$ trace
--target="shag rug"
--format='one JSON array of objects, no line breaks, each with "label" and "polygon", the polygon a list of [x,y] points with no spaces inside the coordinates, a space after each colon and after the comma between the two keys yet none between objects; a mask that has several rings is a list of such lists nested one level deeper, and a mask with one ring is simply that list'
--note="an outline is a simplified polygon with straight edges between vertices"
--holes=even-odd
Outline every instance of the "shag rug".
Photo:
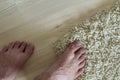
[{"label": "shag rug", "polygon": [[111,7],[105,10],[101,11],[97,13],[92,17],[88,19],[87,19],[80,24],[75,26],[71,30],[71,31],[64,35],[65,36],[61,38],[54,43],[55,50],[57,54],[58,54],[62,53],[68,44],[69,43],[74,41],[75,40],[80,40],[86,49],[86,55],[87,63],[85,69],[85,73],[78,78],[78,80],[120,80],[120,0],[116,0],[118,1]]}]

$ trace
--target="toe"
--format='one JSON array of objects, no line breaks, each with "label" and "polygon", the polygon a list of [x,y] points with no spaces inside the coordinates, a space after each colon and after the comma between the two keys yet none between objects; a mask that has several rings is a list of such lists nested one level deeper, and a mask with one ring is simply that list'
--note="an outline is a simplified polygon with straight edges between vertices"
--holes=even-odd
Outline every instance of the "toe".
[{"label": "toe", "polygon": [[75,79],[76,79],[81,75],[84,73],[84,68],[83,68],[79,69],[79,70],[76,75]]},{"label": "toe", "polygon": [[14,48],[19,48],[21,44],[21,42],[20,41],[16,41],[14,45]]},{"label": "toe", "polygon": [[4,52],[8,51],[9,47],[10,46],[5,46],[1,51],[1,53],[5,53]]},{"label": "toe", "polygon": [[9,49],[12,49],[14,47],[15,43],[16,42],[11,42],[9,45]]},{"label": "toe", "polygon": [[26,46],[25,53],[30,55],[31,54],[32,54],[34,50],[34,46],[31,44],[29,44]]},{"label": "toe", "polygon": [[83,62],[84,60],[85,62],[85,55],[83,55],[78,59],[79,63],[79,64]]},{"label": "toe", "polygon": [[75,41],[71,43],[70,43],[65,52],[66,54],[67,52],[67,54],[76,52],[82,45],[81,45],[80,41]]},{"label": "toe", "polygon": [[84,67],[85,67],[85,65],[86,61],[84,59],[84,61],[80,63],[78,68],[80,69]]},{"label": "toe", "polygon": [[27,44],[25,48],[24,54],[22,54],[22,61],[26,62],[33,53],[34,51],[34,46],[30,44]]},{"label": "toe", "polygon": [[26,42],[22,42],[20,47],[20,51],[24,52],[27,45],[27,43]]},{"label": "toe", "polygon": [[75,55],[78,60],[84,53],[85,55],[85,51],[86,52],[84,48],[83,47],[79,49],[76,53],[76,55]]}]

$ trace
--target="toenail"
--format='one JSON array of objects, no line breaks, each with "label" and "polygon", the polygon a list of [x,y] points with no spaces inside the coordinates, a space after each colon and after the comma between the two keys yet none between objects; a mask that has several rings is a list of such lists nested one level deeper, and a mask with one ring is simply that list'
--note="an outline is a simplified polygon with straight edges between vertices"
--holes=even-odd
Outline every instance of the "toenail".
[{"label": "toenail", "polygon": [[87,51],[83,48],[80,49],[82,53],[85,53]]},{"label": "toenail", "polygon": [[75,45],[80,47],[81,46],[83,45],[79,42],[81,41],[75,41],[74,43]]},{"label": "toenail", "polygon": [[81,46],[76,46],[73,44],[71,44],[69,48],[72,49],[79,47]]},{"label": "toenail", "polygon": [[74,42],[76,43],[71,43],[70,46],[73,47],[81,47],[81,45],[82,44],[78,43]]}]

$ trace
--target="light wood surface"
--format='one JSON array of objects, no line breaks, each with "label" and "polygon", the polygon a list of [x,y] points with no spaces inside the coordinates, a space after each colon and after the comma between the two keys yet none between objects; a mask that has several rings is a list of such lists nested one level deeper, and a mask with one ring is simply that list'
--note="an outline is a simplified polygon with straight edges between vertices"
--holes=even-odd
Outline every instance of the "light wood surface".
[{"label": "light wood surface", "polygon": [[88,17],[88,15],[92,14],[100,9],[109,5],[110,4],[111,4],[116,0],[0,0],[0,48],[1,48],[9,43],[9,42],[18,40],[23,41],[27,41],[33,43],[36,47],[34,55],[31,57],[25,65],[23,71],[21,71],[21,72],[17,78],[17,80],[31,80],[37,75],[41,72],[45,70],[55,59],[56,57],[54,51],[52,47],[52,43],[53,43],[58,39],[64,35],[72,26],[77,24],[81,22],[81,20]]}]

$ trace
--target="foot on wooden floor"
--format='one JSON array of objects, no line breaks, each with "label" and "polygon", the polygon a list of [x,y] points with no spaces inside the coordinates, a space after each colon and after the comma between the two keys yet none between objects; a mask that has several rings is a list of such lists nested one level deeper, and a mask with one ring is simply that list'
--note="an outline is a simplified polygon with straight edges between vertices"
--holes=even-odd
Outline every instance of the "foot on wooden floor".
[{"label": "foot on wooden floor", "polygon": [[0,80],[14,80],[14,79],[16,75],[24,64],[29,58],[33,53],[34,49],[34,46],[31,44],[25,42],[15,41],[17,42],[13,42],[11,43],[7,46],[3,48],[0,52]]}]

